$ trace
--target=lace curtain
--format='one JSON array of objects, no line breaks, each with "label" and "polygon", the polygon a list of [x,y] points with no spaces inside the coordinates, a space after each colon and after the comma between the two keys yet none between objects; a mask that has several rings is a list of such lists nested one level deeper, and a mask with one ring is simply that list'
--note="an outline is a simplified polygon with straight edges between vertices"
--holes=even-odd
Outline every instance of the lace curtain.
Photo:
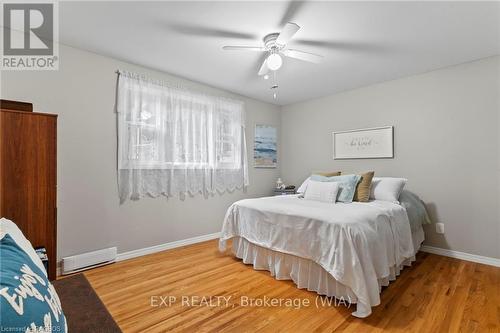
[{"label": "lace curtain", "polygon": [[206,195],[241,189],[248,185],[248,176],[245,131],[244,102],[225,98],[210,96],[164,85],[127,72],[120,72],[118,84],[117,106],[118,118],[118,176],[120,200],[132,199],[136,200],[145,196],[157,197],[158,195],[183,197],[187,194],[194,195],[198,193]]}]

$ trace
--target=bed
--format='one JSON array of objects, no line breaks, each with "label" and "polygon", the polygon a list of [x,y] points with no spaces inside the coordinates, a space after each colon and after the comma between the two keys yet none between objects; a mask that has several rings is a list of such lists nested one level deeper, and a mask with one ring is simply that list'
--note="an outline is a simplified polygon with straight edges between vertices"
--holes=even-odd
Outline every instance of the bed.
[{"label": "bed", "polygon": [[[418,213],[409,214],[407,210],[414,210],[416,201],[398,203],[376,200],[366,202],[339,203],[333,204],[302,199],[300,195],[289,195],[242,200],[237,202],[228,209],[224,221],[219,242],[220,251],[226,250],[227,240],[232,239],[232,250],[235,255],[258,270],[267,270],[278,279],[291,279],[300,288],[304,288],[331,297],[335,297],[356,305],[353,315],[360,318],[370,316],[372,307],[380,304],[380,296],[381,288],[397,277],[405,265],[410,265],[424,238],[422,223],[415,218],[410,221],[408,216],[415,217]],[[415,201],[407,192],[406,196]]]}]

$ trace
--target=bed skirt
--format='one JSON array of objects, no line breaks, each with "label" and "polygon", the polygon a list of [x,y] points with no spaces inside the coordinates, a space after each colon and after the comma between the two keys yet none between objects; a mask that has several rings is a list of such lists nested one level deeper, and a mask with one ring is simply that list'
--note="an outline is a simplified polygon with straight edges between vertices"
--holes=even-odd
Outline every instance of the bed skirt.
[{"label": "bed skirt", "polygon": [[[357,303],[357,298],[351,288],[340,283],[330,274],[318,264],[311,260],[288,254],[275,251],[256,245],[241,237],[234,237],[232,240],[232,250],[235,256],[242,259],[243,263],[252,265],[255,270],[268,270],[272,276],[279,280],[291,280],[301,289],[306,289],[330,297],[334,297],[341,300],[345,303],[349,303],[353,304]],[[415,257],[406,259],[400,266],[390,268],[390,275],[385,277],[378,277],[379,288],[379,292],[383,286],[389,285],[390,281],[394,281],[404,266],[410,266]],[[419,249],[424,239],[423,229],[412,233],[412,237],[415,249]],[[357,309],[352,315],[359,317],[364,317],[371,312],[371,309],[365,309],[363,304],[358,304]]]}]

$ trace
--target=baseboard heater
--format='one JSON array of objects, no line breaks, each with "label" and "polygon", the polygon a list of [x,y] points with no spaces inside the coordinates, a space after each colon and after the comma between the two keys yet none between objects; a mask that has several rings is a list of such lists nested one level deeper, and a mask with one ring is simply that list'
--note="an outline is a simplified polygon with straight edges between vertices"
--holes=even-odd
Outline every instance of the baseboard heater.
[{"label": "baseboard heater", "polygon": [[78,255],[66,257],[62,259],[62,273],[63,275],[77,272],[111,263],[116,260],[117,252],[117,248],[115,247],[100,250],[86,253]]}]

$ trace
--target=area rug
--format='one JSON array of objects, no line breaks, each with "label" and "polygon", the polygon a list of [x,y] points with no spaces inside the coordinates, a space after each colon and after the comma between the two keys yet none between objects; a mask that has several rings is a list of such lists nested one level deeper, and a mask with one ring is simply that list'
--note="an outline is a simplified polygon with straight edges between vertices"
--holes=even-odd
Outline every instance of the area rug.
[{"label": "area rug", "polygon": [[64,314],[66,318],[69,332],[88,333],[109,333],[122,332],[86,278],[82,273],[52,282],[59,296]]}]

